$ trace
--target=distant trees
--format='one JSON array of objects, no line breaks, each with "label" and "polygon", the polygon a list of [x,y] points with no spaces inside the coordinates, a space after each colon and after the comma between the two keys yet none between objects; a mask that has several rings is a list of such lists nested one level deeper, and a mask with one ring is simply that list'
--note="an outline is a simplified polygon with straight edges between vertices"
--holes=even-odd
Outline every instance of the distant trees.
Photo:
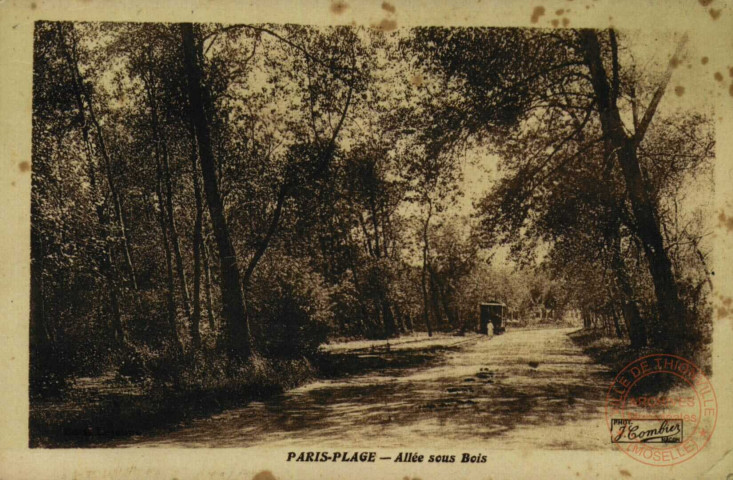
[{"label": "distant trees", "polygon": [[462,293],[464,287],[463,283],[466,279],[476,268],[479,261],[478,243],[470,235],[470,229],[459,221],[446,222],[430,234],[430,244],[434,247],[425,263],[431,295],[431,302],[436,320],[436,328],[440,328],[440,319],[445,317],[449,329],[458,328],[462,331],[471,330],[475,322],[467,321],[467,317],[474,318],[469,314],[471,310],[475,311],[478,303],[492,299],[479,297],[471,298]]},{"label": "distant trees", "polygon": [[[453,121],[453,128],[443,128],[442,145],[455,147],[472,139],[490,139],[507,173],[481,204],[483,245],[512,244],[516,255],[525,255],[537,245],[547,245],[555,251],[547,259],[571,277],[581,258],[587,258],[585,265],[613,278],[612,287],[596,289],[596,296],[614,299],[623,315],[634,346],[645,345],[648,335],[654,344],[672,350],[701,340],[696,331],[701,295],[685,305],[679,294],[680,278],[669,255],[670,241],[664,238],[665,224],[660,212],[675,194],[660,185],[702,172],[713,154],[709,117],[691,112],[674,120],[695,125],[692,143],[684,147],[678,142],[685,129],[653,121],[675,65],[680,61],[680,47],[658,83],[649,92],[640,85],[649,83],[652,74],[640,71],[620,48],[616,31],[509,31],[477,29],[424,29],[415,31],[414,49],[422,70],[439,74],[449,95],[434,101],[434,116]],[[637,304],[642,286],[635,280],[627,259],[636,248],[644,254],[645,262],[632,265],[651,280],[656,301],[653,310],[642,315]],[[662,174],[657,147],[676,161],[667,163]],[[623,118],[632,119],[632,125],[626,127]],[[696,288],[704,287],[704,280],[698,279]],[[557,262],[574,266],[564,270]],[[699,245],[700,231],[692,244]],[[533,55],[521,55],[530,48]],[[667,190],[668,198],[657,193]],[[693,268],[700,271],[704,263]]]}]

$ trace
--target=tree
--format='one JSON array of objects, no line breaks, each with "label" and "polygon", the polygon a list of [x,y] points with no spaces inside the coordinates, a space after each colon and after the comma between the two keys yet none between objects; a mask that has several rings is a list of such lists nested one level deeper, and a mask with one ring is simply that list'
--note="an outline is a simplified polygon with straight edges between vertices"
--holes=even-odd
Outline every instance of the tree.
[{"label": "tree", "polygon": [[240,288],[240,275],[236,253],[232,244],[217,181],[216,164],[212,147],[210,126],[206,113],[206,90],[202,81],[203,73],[201,63],[203,51],[201,42],[196,40],[193,25],[189,23],[180,25],[182,48],[188,88],[188,95],[191,119],[196,133],[199,161],[203,178],[204,188],[215,237],[219,252],[220,266],[220,284],[222,303],[222,314],[226,330],[225,343],[227,351],[233,359],[240,360],[248,358],[251,352],[249,335],[242,295]]},{"label": "tree", "polygon": [[[479,252],[476,240],[471,234],[470,226],[465,218],[451,221],[447,221],[433,232],[431,243],[434,247],[428,266],[435,303],[439,303],[451,328],[459,328],[463,331],[466,327],[462,317],[465,310],[461,305],[461,292],[464,288],[464,281],[475,269],[479,260]],[[476,308],[477,304],[487,299],[477,299],[470,308]],[[435,318],[442,318],[438,309],[435,313]]]},{"label": "tree", "polygon": [[374,314],[384,329],[384,335],[388,337],[398,334],[398,327],[389,294],[392,272],[395,265],[396,255],[395,249],[397,240],[392,223],[404,194],[404,185],[399,179],[389,180],[390,171],[394,171],[394,160],[385,146],[374,141],[367,141],[352,148],[346,159],[346,164],[344,168],[345,194],[350,206],[350,213],[359,227],[358,231],[364,242],[364,250],[367,254],[368,268],[361,269],[368,280],[365,285],[369,287],[374,306]]},{"label": "tree", "polygon": [[[612,78],[608,77],[603,63],[598,33],[589,29],[580,32],[584,60],[588,67],[604,137],[610,144],[624,177],[636,224],[636,232],[642,242],[655,288],[659,312],[666,325],[665,331],[655,331],[655,343],[672,348],[677,348],[685,342],[686,331],[684,306],[680,302],[678,286],[672,270],[672,265],[664,245],[657,210],[650,197],[648,183],[644,180],[637,151],[655,115],[657,107],[663,96],[672,73],[674,57],[638,125],[634,125],[634,133],[629,135],[623,123],[618,106],[619,84],[618,46],[615,33],[613,29],[608,31],[612,60]],[[680,46],[675,54],[679,56]]]}]

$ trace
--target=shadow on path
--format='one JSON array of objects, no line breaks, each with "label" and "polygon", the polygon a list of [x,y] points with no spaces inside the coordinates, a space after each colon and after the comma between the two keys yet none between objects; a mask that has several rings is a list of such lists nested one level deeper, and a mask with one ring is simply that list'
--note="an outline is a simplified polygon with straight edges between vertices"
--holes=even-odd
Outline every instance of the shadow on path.
[{"label": "shadow on path", "polygon": [[[261,402],[257,402],[205,419],[195,421],[187,427],[160,435],[133,438],[128,446],[192,446],[223,447],[307,445],[340,446],[349,445],[391,447],[439,444],[454,441],[498,442],[505,445],[535,443],[538,448],[601,448],[588,440],[599,436],[592,429],[603,423],[603,403],[612,375],[606,368],[595,364],[566,336],[573,329],[547,329],[543,330],[515,330],[495,338],[478,337],[451,349],[412,350],[361,354],[358,359],[336,358],[333,374],[351,369],[351,377],[318,381]],[[378,370],[357,374],[374,367]]]}]

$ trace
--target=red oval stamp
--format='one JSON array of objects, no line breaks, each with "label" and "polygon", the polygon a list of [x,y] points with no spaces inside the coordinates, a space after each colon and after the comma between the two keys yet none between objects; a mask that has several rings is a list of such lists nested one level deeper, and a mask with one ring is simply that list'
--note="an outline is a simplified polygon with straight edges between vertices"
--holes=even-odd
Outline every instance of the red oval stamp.
[{"label": "red oval stamp", "polygon": [[712,384],[696,365],[684,358],[668,354],[656,354],[640,358],[629,364],[616,376],[608,391],[606,402],[606,418],[611,435],[611,442],[632,458],[646,464],[656,466],[670,466],[689,460],[705,447],[714,431],[717,419],[718,405]]}]

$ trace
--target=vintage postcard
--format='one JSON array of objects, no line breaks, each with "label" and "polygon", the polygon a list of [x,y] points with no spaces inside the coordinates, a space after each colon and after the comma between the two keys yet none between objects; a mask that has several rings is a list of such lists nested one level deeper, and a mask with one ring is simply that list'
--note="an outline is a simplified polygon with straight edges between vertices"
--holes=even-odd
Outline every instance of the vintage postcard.
[{"label": "vintage postcard", "polygon": [[0,111],[2,224],[0,474],[2,479],[289,479],[588,478],[733,479],[733,271],[730,254],[733,246],[733,4],[726,0],[649,1],[348,0],[204,1],[0,0]]}]

